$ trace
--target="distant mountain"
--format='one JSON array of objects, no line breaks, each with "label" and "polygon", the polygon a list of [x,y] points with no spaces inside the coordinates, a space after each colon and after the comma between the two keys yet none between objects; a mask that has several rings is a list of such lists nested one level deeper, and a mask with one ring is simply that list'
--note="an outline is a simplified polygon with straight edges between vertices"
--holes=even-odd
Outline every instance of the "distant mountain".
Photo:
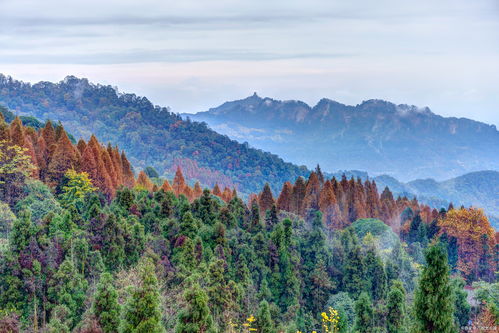
[{"label": "distant mountain", "polygon": [[495,126],[463,118],[444,118],[433,113],[427,108],[405,105],[398,105],[380,100],[369,100],[355,106],[346,105],[324,98],[316,105],[312,107],[301,101],[281,101],[268,98],[262,98],[255,94],[245,99],[225,103],[218,107],[192,115],[183,115],[194,120],[206,122],[211,128],[236,140],[248,142],[255,147],[270,151],[294,163],[311,167],[319,163],[324,171],[362,169],[373,175],[387,174],[404,181],[419,178],[449,179],[465,173],[487,169],[499,171],[499,133]]},{"label": "distant mountain", "polygon": [[285,181],[310,174],[307,168],[284,162],[279,156],[251,148],[248,144],[241,144],[215,132],[202,123],[186,121],[166,108],[153,105],[147,98],[119,92],[111,86],[92,84],[88,80],[69,76],[59,83],[41,82],[34,84],[25,83],[0,74],[0,103],[16,114],[44,119],[59,120],[77,138],[82,137],[88,139],[93,132],[103,142],[111,142],[118,145],[125,150],[132,164],[140,169],[150,165],[155,167],[162,176],[170,176],[175,170],[176,165],[180,165],[188,179],[199,179],[203,185],[213,186],[215,182],[224,186],[235,186],[244,194],[261,191],[265,182],[269,182],[274,193],[278,192]]},{"label": "distant mountain", "polygon": [[469,173],[452,179],[439,182],[432,179],[420,179],[404,183],[400,182],[394,178],[385,175],[374,177],[379,190],[387,186],[396,194],[411,196],[416,195],[418,200],[434,207],[446,207],[450,201],[456,206],[460,205],[484,208],[485,212],[491,217],[491,223],[494,224],[495,228],[499,230],[499,172],[495,171],[482,171]]}]

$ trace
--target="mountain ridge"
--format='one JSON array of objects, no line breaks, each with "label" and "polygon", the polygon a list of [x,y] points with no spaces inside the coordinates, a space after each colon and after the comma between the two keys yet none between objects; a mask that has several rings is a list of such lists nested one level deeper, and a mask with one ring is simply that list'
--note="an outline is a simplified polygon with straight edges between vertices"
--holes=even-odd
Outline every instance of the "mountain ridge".
[{"label": "mountain ridge", "polygon": [[[303,102],[294,100],[281,101],[254,94],[244,99],[226,102],[217,107],[194,114],[182,114],[191,119],[205,122],[213,129],[240,141],[246,141],[258,148],[271,151],[294,163],[311,167],[318,163],[327,171],[342,169],[350,170],[355,169],[365,170],[374,175],[388,174],[404,181],[419,178],[433,177],[439,180],[455,177],[465,173],[487,169],[499,170],[499,133],[495,125],[490,125],[466,118],[446,117],[435,114],[427,107],[422,108],[412,105],[393,103],[377,99],[367,100],[354,106],[344,104],[325,98],[312,107]],[[416,163],[407,160],[416,158]]]}]

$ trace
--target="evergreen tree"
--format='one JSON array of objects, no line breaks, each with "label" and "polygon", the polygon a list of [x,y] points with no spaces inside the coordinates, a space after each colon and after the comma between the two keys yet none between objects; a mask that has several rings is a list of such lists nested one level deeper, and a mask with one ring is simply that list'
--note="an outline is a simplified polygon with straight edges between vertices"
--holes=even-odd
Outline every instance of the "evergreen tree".
[{"label": "evergreen tree", "polygon": [[406,324],[405,320],[406,312],[405,306],[406,298],[405,290],[401,281],[397,280],[393,282],[387,297],[386,311],[387,333],[403,333],[407,332],[405,324]]},{"label": "evergreen tree", "polygon": [[270,310],[268,302],[264,300],[264,301],[260,302],[258,313],[256,319],[256,325],[255,325],[259,333],[274,333],[276,332],[274,323],[271,317]]},{"label": "evergreen tree", "polygon": [[453,278],[451,281],[452,290],[454,295],[455,307],[454,319],[457,326],[461,327],[462,326],[466,326],[470,317],[471,308],[467,300],[467,294],[464,289],[465,283],[462,278]]},{"label": "evergreen tree", "polygon": [[179,314],[177,320],[177,324],[175,328],[175,333],[197,333],[201,332],[210,333],[216,333],[208,304],[208,298],[205,292],[200,287],[196,282],[192,287],[187,290],[184,295],[187,305]]},{"label": "evergreen tree", "polygon": [[165,332],[161,320],[160,301],[160,297],[158,289],[158,283],[152,260],[146,258],[146,262],[142,264],[140,273],[141,281],[141,285],[134,288],[125,306],[122,327],[122,332],[147,333],[152,333]]},{"label": "evergreen tree", "polygon": [[373,307],[371,300],[368,294],[364,292],[362,292],[359,297],[355,304],[355,311],[356,315],[355,324],[354,328],[356,332],[363,333],[374,333],[374,322],[373,318],[374,314]]},{"label": "evergreen tree", "polygon": [[106,272],[101,274],[100,280],[98,284],[93,305],[92,310],[102,330],[106,333],[116,332],[116,331],[120,324],[120,313],[121,309],[118,300],[118,295],[113,284],[113,276],[109,273]]},{"label": "evergreen tree", "polygon": [[415,301],[414,306],[418,332],[440,332],[444,333],[457,332],[454,323],[454,314],[455,308],[452,290],[449,279],[449,270],[447,260],[447,256],[443,248],[440,244],[436,244],[429,247],[426,253],[426,265],[422,271],[418,287],[415,294]]}]

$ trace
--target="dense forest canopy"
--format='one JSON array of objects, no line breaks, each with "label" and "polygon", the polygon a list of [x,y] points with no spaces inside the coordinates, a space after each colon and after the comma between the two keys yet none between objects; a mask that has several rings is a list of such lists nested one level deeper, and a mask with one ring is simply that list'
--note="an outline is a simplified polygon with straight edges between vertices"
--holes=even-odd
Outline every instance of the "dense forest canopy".
[{"label": "dense forest canopy", "polygon": [[53,119],[60,120],[73,135],[87,139],[93,134],[104,142],[112,142],[127,152],[132,164],[140,169],[150,165],[156,168],[162,176],[171,176],[180,165],[187,176],[209,186],[220,185],[231,187],[236,186],[240,192],[247,194],[258,191],[267,181],[276,192],[283,182],[301,176],[307,176],[309,172],[306,168],[287,163],[275,155],[251,148],[248,144],[241,144],[208,128],[206,124],[183,119],[166,108],[153,105],[147,98],[129,94],[120,93],[113,87],[89,83],[88,80],[69,76],[59,83],[42,82],[31,85],[0,74],[0,102],[16,113],[33,116],[42,120]]},{"label": "dense forest canopy", "polygon": [[[0,331],[5,332],[284,332],[456,332],[471,321],[487,327],[496,325],[499,315],[498,252],[497,237],[482,210],[462,207],[437,210],[406,197],[395,198],[387,187],[380,194],[374,181],[343,177],[339,179],[325,177],[319,167],[307,177],[290,178],[277,193],[267,183],[243,202],[235,189],[215,184],[212,190],[202,188],[199,182],[191,186],[179,167],[171,181],[165,179],[153,168],[145,168],[135,177],[127,158],[117,147],[101,145],[95,136],[72,143],[63,127],[48,122],[38,129],[26,126],[17,117],[8,125],[0,115],[0,304]],[[470,305],[467,300],[469,289],[475,302]]]}]

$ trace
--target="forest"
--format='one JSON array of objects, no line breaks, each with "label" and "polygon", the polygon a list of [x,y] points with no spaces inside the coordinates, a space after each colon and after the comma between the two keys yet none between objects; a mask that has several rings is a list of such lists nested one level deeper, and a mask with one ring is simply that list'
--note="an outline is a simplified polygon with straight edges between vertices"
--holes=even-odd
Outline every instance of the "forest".
[{"label": "forest", "polygon": [[395,197],[388,187],[379,193],[375,181],[343,177],[338,179],[325,177],[319,166],[306,177],[298,176],[284,181],[278,193],[268,183],[244,200],[234,187],[217,183],[210,188],[185,177],[181,168],[176,169],[173,179],[165,179],[151,165],[135,172],[126,154],[119,147],[100,143],[93,134],[88,141],[71,139],[62,125],[49,122],[34,127],[17,117],[7,120],[0,114],[0,332],[174,332],[178,333],[221,332],[303,333],[322,332],[448,332],[492,330],[499,320],[499,285],[497,281],[499,254],[497,235],[482,210],[471,207],[450,207],[439,210],[418,202],[417,198]]}]

